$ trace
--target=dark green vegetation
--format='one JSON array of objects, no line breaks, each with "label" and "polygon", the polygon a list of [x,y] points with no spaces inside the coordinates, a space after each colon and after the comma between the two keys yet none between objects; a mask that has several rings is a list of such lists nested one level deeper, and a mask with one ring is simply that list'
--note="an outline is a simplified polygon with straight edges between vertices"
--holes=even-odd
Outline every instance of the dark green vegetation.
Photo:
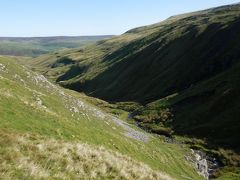
[{"label": "dark green vegetation", "polygon": [[[107,40],[100,41],[95,44],[79,50],[70,50],[40,57],[31,62],[33,66],[51,79],[68,88],[86,93],[88,95],[100,98],[112,103],[129,102],[140,104],[136,109],[130,107],[134,119],[143,127],[153,132],[170,136],[174,134],[202,139],[204,146],[219,152],[223,149],[231,149],[230,153],[220,153],[221,158],[225,165],[239,167],[240,137],[240,103],[240,4],[226,6],[172,17],[163,22],[149,26],[133,29],[120,36]],[[54,66],[62,58],[72,59],[64,66]]]},{"label": "dark green vegetation", "polygon": [[79,36],[73,37],[69,36],[60,36],[58,37],[36,37],[28,38],[14,37],[16,38],[10,37],[0,37],[0,54],[3,55],[24,56],[36,56],[48,53],[52,51],[59,50],[67,48],[79,48],[79,47],[93,43],[99,40],[109,38],[113,36]]}]

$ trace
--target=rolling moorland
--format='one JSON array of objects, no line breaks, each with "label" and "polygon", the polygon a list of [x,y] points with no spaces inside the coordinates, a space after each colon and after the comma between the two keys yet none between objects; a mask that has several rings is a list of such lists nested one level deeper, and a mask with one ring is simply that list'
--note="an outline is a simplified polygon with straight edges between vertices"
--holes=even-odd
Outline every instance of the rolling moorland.
[{"label": "rolling moorland", "polygon": [[106,40],[102,40],[86,47],[62,52],[56,52],[41,56],[33,60],[25,62],[35,70],[62,86],[76,91],[83,92],[87,95],[105,100],[112,104],[96,103],[109,112],[113,112],[118,115],[126,117],[126,113],[130,113],[128,117],[139,126],[145,130],[172,138],[180,139],[194,148],[201,149],[215,156],[220,160],[226,171],[233,171],[239,173],[240,159],[239,152],[240,136],[239,132],[240,126],[239,100],[240,74],[240,4],[230,5],[172,17],[162,22],[148,26],[133,29],[121,35]]},{"label": "rolling moorland", "polygon": [[164,21],[159,23],[130,30],[119,36],[103,36],[84,39],[71,37],[70,40],[58,38],[10,38],[2,39],[4,52],[0,59],[0,177],[4,179],[79,179],[83,178],[90,179],[205,179],[211,178],[220,180],[231,179],[239,179],[240,171],[240,149],[239,145],[240,115],[239,111],[240,89],[240,43],[240,4],[225,6],[171,17]]},{"label": "rolling moorland", "polygon": [[46,54],[53,51],[70,48],[74,48],[82,46],[96,42],[96,41],[108,38],[113,36],[81,36],[77,37],[65,36],[58,36],[54,37],[29,37],[31,38],[25,37],[26,38],[18,37],[0,37],[0,54],[3,55],[25,56],[35,57],[44,54]]}]

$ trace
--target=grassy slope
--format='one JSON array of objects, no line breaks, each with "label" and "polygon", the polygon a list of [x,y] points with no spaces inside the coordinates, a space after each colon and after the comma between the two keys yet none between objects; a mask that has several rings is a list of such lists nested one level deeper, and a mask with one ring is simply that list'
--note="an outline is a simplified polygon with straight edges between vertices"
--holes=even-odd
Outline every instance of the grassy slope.
[{"label": "grassy slope", "polygon": [[[129,165],[134,168],[136,164],[136,160],[146,164],[155,170],[155,172],[147,168],[145,170],[147,177],[151,177],[158,170],[166,173],[178,179],[184,179],[184,177],[190,177],[196,179],[201,179],[194,170],[184,158],[187,149],[178,145],[164,143],[162,140],[150,135],[148,142],[143,142],[126,136],[126,129],[114,122],[111,117],[94,106],[88,103],[87,97],[78,93],[53,85],[41,76],[28,70],[16,63],[16,59],[1,57],[0,62],[1,66],[0,73],[0,140],[2,145],[0,149],[2,164],[0,173],[4,177],[6,176],[23,178],[29,175],[36,177],[36,178],[48,176],[57,177],[63,171],[63,176],[73,178],[77,176],[77,172],[81,174],[80,170],[71,168],[71,163],[78,163],[74,160],[85,158],[76,149],[76,147],[85,148],[82,143],[87,143],[94,146],[87,147],[97,158],[96,163],[107,164],[107,173],[112,173],[113,176],[120,176],[119,167],[111,163],[98,154],[96,155],[97,146],[104,146],[102,154],[107,153],[114,157],[116,160]],[[90,178],[89,166],[97,167],[94,163],[85,159],[85,172]],[[58,154],[65,152],[63,146],[69,146],[69,151],[61,160]],[[129,177],[134,177],[139,170],[137,167],[129,172]],[[127,160],[121,155],[115,155],[113,151],[118,152],[132,158],[134,160]],[[104,170],[98,169],[100,175],[105,176],[110,176],[111,174],[106,174]],[[42,145],[46,149],[44,154],[40,153]],[[46,157],[53,157],[46,164]],[[86,157],[92,156],[91,153],[86,152]],[[122,173],[128,173],[124,169]],[[54,167],[59,166],[60,170]],[[141,165],[144,169],[145,165]]]},{"label": "grassy slope", "polygon": [[78,37],[46,37],[24,38],[18,38],[4,37],[0,37],[0,54],[5,55],[26,56],[36,56],[48,53],[52,51],[54,51],[66,48],[78,48],[85,45],[93,43],[99,40],[111,37],[112,36],[82,36]]}]

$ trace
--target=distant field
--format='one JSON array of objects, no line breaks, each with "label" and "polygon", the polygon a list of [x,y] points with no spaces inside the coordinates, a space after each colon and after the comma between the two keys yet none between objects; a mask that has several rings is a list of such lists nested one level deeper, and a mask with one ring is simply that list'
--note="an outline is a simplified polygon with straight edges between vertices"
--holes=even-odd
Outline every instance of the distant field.
[{"label": "distant field", "polygon": [[36,56],[48,53],[51,51],[62,50],[60,49],[71,48],[75,48],[90,44],[100,40],[112,37],[113,36],[107,35],[105,36],[75,36],[69,37],[71,36],[41,37],[32,37],[28,38],[14,37],[0,37],[0,54],[3,55],[26,56]]}]

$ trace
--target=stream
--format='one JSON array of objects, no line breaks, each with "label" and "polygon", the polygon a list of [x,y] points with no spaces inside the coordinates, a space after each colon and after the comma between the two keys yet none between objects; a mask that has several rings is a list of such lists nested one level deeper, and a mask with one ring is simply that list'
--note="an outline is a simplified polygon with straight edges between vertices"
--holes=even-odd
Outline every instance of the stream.
[{"label": "stream", "polygon": [[[186,155],[185,156],[186,160],[189,161],[199,174],[208,180],[212,178],[213,178],[214,174],[218,169],[222,167],[222,164],[216,159],[218,158],[213,157],[210,155],[200,150],[195,150],[191,149],[191,153]],[[164,139],[166,143],[175,144],[183,144],[183,143],[171,137],[167,137],[162,135],[158,135],[164,137]],[[133,119],[136,114],[136,112],[133,112],[128,114],[128,119]],[[141,128],[146,131],[148,131],[147,130],[141,127],[138,122],[135,122],[136,126],[140,127]]]}]

